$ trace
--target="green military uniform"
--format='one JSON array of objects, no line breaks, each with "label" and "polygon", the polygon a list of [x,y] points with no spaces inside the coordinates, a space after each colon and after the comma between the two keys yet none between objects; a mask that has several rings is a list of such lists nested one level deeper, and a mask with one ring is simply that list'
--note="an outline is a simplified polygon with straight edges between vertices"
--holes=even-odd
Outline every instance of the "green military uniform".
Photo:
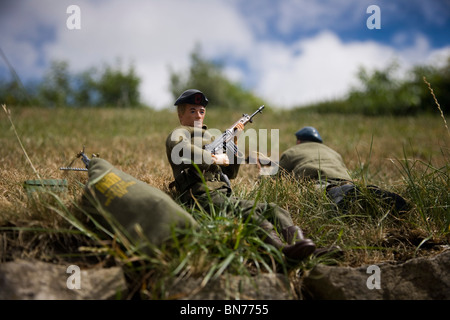
[{"label": "green military uniform", "polygon": [[305,141],[288,149],[281,155],[279,163],[280,167],[288,172],[292,172],[297,178],[308,178],[319,181],[319,180],[334,183],[342,181],[351,181],[351,178],[340,154],[322,143]]},{"label": "green military uniform", "polygon": [[[353,184],[347,168],[340,154],[324,144],[319,132],[313,127],[307,126],[296,132],[295,135],[299,143],[282,153],[279,163],[280,168],[279,172],[287,171],[288,173],[292,173],[298,178],[305,178],[317,181],[318,188],[325,187],[328,194],[335,204],[344,208],[347,204],[347,199],[352,201],[360,198],[364,195],[359,188]],[[394,206],[396,210],[401,211],[407,209],[407,203],[402,197],[394,193],[381,189],[376,186],[368,186],[367,189],[382,201]]]},{"label": "green military uniform", "polygon": [[[281,230],[294,225],[289,213],[276,205],[271,203],[257,203],[255,208],[255,201],[238,199],[232,195],[232,191],[230,187],[222,176],[223,173],[230,179],[234,179],[238,173],[241,159],[235,157],[228,166],[220,166],[212,163],[211,153],[203,149],[203,146],[212,142],[212,137],[205,125],[202,129],[186,126],[180,126],[173,131],[168,137],[166,141],[166,153],[175,178],[175,187],[180,196],[180,200],[186,204],[191,204],[194,197],[207,211],[209,208],[206,187],[209,189],[211,199],[215,206],[222,207],[227,204],[237,205],[242,211],[245,217],[254,210],[254,216],[251,217],[260,224],[265,230],[269,231],[273,230],[273,224]],[[198,167],[202,173],[206,183],[206,186],[197,170],[192,163],[192,161],[197,162]]]},{"label": "green military uniform", "polygon": [[[264,238],[265,242],[270,244],[281,250],[290,259],[299,261],[313,254],[316,245],[309,239],[304,239],[301,229],[294,224],[288,212],[273,203],[256,203],[250,200],[244,200],[233,196],[229,179],[234,179],[239,171],[240,163],[244,160],[228,154],[229,165],[221,166],[214,164],[212,154],[203,147],[213,142],[214,138],[204,125],[201,129],[194,124],[199,119],[203,122],[202,113],[208,102],[206,96],[197,89],[189,89],[182,93],[175,103],[176,106],[182,106],[179,110],[180,123],[185,124],[177,128],[169,135],[166,141],[166,152],[175,179],[174,184],[180,196],[180,200],[187,205],[198,203],[208,212],[211,208],[211,201],[213,206],[229,210],[235,213],[241,213],[244,219],[250,218],[254,224],[258,225],[268,233]],[[286,243],[283,243],[278,234],[277,229],[282,234]],[[189,105],[189,109],[184,108]]]}]

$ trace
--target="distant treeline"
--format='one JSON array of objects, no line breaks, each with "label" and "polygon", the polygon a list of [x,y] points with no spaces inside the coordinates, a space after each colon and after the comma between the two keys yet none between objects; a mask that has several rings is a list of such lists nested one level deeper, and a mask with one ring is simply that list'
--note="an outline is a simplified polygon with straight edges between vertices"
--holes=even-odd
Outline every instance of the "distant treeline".
[{"label": "distant treeline", "polygon": [[126,71],[121,70],[120,62],[117,67],[106,66],[101,70],[93,68],[78,74],[73,74],[69,72],[69,66],[67,62],[63,61],[53,61],[49,70],[41,81],[35,81],[23,84],[17,76],[10,80],[0,79],[0,102],[9,105],[21,106],[72,107],[94,107],[101,106],[124,107],[135,107],[140,106],[140,99],[139,86],[141,81],[139,77],[135,74],[134,67],[129,67]]},{"label": "distant treeline", "polygon": [[[53,61],[49,70],[41,81],[23,84],[12,69],[9,79],[0,79],[0,103],[19,106],[76,107],[139,107],[143,106],[140,96],[139,87],[142,80],[136,75],[133,65],[124,70],[119,62],[116,66],[104,66],[101,70],[93,68],[78,74],[69,73],[69,63],[62,61]],[[401,78],[395,74],[399,67],[395,62],[383,70],[368,71],[362,67],[357,75],[360,85],[351,89],[345,98],[317,103],[310,105],[294,106],[294,109],[311,109],[321,112],[344,113],[356,113],[368,115],[411,115],[426,112],[436,112],[436,103],[424,78],[430,84],[443,112],[450,110],[450,55],[444,66],[416,66],[409,71],[407,77]],[[191,53],[191,64],[189,70],[178,72],[170,70],[170,90],[175,100],[186,88],[196,88],[206,93],[212,105],[226,109],[251,110],[265,102],[238,83],[231,82],[225,75],[220,64],[206,60],[201,55],[198,47]]]},{"label": "distant treeline", "polygon": [[[402,79],[394,75],[398,69],[398,65],[393,63],[383,70],[377,70],[370,72],[363,68],[357,74],[360,84],[359,88],[352,88],[348,93],[347,97],[339,100],[326,101],[308,106],[302,106],[302,108],[313,109],[319,112],[348,113],[354,113],[368,115],[414,115],[419,113],[436,112],[437,108],[436,99],[440,106],[443,112],[450,111],[450,55],[443,67],[427,66],[415,66],[409,71],[407,76]],[[431,92],[430,87],[434,94],[434,98]]]},{"label": "distant treeline", "polygon": [[[0,103],[17,106],[70,107],[144,107],[139,90],[141,80],[137,75],[133,66],[124,69],[119,62],[114,66],[104,66],[101,70],[93,68],[77,74],[69,73],[69,64],[64,61],[54,61],[41,81],[23,84],[12,68],[9,79],[0,79]],[[185,90],[189,88],[196,88],[206,93],[211,105],[226,109],[250,110],[264,103],[263,101],[241,86],[230,81],[224,74],[220,65],[209,61],[201,57],[199,49],[195,49],[191,56],[191,64],[189,69],[178,73],[170,69],[170,91],[175,99]]]}]

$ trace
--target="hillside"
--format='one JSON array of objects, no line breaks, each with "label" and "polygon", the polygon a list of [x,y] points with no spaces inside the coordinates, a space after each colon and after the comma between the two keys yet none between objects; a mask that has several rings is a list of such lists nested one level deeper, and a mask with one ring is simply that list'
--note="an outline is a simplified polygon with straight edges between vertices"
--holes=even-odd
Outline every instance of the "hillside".
[{"label": "hillside", "polygon": [[[86,108],[69,109],[19,108],[8,107],[18,136],[17,137],[5,112],[0,117],[1,160],[0,205],[0,263],[19,258],[34,258],[44,261],[88,266],[100,263],[104,265],[131,265],[131,283],[146,283],[146,290],[142,297],[164,299],[164,282],[177,277],[201,276],[206,279],[225,273],[241,275],[270,272],[272,262],[285,268],[273,251],[251,247],[256,243],[244,225],[236,229],[236,220],[225,215],[224,219],[207,219],[198,212],[191,212],[194,216],[209,225],[197,234],[204,241],[200,244],[180,242],[176,252],[164,248],[147,256],[132,250],[134,244],[116,243],[117,239],[99,237],[100,231],[88,223],[85,215],[78,206],[87,178],[86,172],[60,171],[60,167],[71,165],[82,167],[82,162],[73,158],[84,146],[87,154],[95,153],[124,172],[173,196],[168,186],[173,179],[164,148],[166,136],[179,123],[174,110]],[[303,110],[281,111],[268,108],[245,129],[277,134],[280,142],[266,144],[273,158],[295,143],[294,132],[306,125],[317,127],[326,144],[340,151],[357,185],[374,184],[402,195],[413,205],[405,215],[396,216],[378,207],[369,213],[362,210],[346,215],[330,209],[328,201],[307,182],[285,179],[277,182],[260,176],[256,165],[243,165],[238,178],[232,182],[236,193],[251,200],[258,196],[288,209],[293,218],[319,246],[337,245],[344,249],[344,258],[333,262],[341,266],[356,266],[387,261],[404,261],[413,257],[427,256],[440,251],[450,243],[449,182],[450,134],[440,114],[402,117],[325,114]],[[67,190],[53,194],[41,193],[30,195],[24,188],[24,181],[36,179],[67,179]],[[224,129],[249,110],[228,113],[215,108],[207,113],[207,123],[210,128]],[[325,261],[312,259],[306,263],[287,267],[286,272],[308,268]],[[241,238],[243,244],[237,248],[235,240]],[[231,232],[226,240],[219,236]],[[237,252],[233,258],[227,258],[231,252]]]}]

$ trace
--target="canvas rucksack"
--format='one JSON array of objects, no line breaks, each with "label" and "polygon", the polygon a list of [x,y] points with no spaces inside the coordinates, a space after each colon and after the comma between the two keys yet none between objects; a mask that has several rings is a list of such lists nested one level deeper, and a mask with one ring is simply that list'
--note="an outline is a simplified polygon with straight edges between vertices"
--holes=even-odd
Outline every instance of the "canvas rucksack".
[{"label": "canvas rucksack", "polygon": [[[192,216],[179,205],[167,194],[163,191],[133,177],[116,168],[107,161],[100,158],[91,158],[88,170],[89,179],[85,187],[85,196],[101,208],[121,225],[133,240],[142,240],[140,235],[136,230],[136,225],[139,225],[143,235],[146,237],[151,244],[158,246],[173,237],[174,228],[193,228],[197,226],[197,223]],[[108,219],[101,219],[105,223]],[[112,226],[105,226],[110,229]]]}]

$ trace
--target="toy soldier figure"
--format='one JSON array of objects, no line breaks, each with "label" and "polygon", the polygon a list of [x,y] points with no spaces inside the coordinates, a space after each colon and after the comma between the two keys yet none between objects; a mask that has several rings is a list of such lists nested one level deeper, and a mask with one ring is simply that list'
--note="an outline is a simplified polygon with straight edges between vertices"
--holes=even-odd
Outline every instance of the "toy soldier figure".
[{"label": "toy soldier figure", "polygon": [[[348,200],[353,201],[359,199],[363,196],[363,192],[354,184],[341,155],[331,148],[324,144],[321,136],[316,128],[307,125],[295,133],[296,139],[296,144],[282,153],[280,158],[279,165],[282,170],[278,171],[292,173],[298,178],[316,180],[318,188],[326,188],[328,195],[337,206],[345,209],[348,204]],[[384,203],[392,207],[398,212],[402,212],[408,208],[407,201],[397,194],[379,188],[373,185],[369,185],[366,190],[378,198]]]},{"label": "toy soldier figure", "polygon": [[[233,208],[239,208],[242,212],[245,219],[251,214],[251,220],[267,232],[264,241],[282,251],[287,258],[291,260],[300,261],[308,257],[315,252],[316,247],[313,241],[304,237],[301,229],[293,223],[291,216],[287,211],[272,203],[255,203],[249,200],[240,199],[234,196],[229,181],[237,176],[242,159],[235,154],[230,157],[228,153],[213,154],[203,148],[212,142],[213,136],[203,123],[205,117],[208,100],[200,90],[190,89],[182,93],[175,102],[181,126],[170,133],[166,141],[166,152],[175,179],[174,184],[179,195],[179,199],[186,205],[194,205],[194,198],[207,212],[210,208],[211,202],[214,206],[222,208],[228,204]],[[239,122],[234,129],[241,132],[244,126]],[[284,238],[283,242],[279,234]]]},{"label": "toy soldier figure", "polygon": [[341,155],[323,143],[323,141],[318,131],[313,127],[308,126],[301,129],[295,133],[296,139],[296,145],[288,149],[281,154],[279,163],[280,167],[288,172],[292,172],[297,178],[309,178],[323,183],[334,184],[344,183],[352,181]]}]

